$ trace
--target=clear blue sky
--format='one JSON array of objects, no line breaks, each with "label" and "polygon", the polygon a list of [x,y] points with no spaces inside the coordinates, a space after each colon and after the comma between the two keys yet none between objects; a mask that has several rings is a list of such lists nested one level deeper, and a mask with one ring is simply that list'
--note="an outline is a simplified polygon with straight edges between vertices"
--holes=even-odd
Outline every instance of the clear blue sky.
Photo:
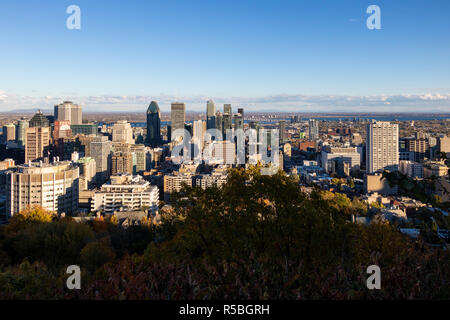
[{"label": "clear blue sky", "polygon": [[[449,107],[450,81],[450,0],[372,0],[296,0],[292,1],[206,0],[155,1],[133,0],[124,1],[74,0],[68,1],[2,0],[0,4],[0,94],[0,108],[27,107],[62,97],[84,99],[82,103],[96,105],[104,96],[117,110],[150,97],[173,99],[179,97],[195,103],[212,96],[219,100],[234,97],[244,105],[258,107],[258,103],[269,105],[266,97],[284,95],[290,107],[312,104],[320,105],[319,96],[326,95],[327,107],[348,108],[345,102],[331,101],[333,96],[375,96],[439,94],[442,104],[434,106],[438,111]],[[81,9],[81,30],[67,30],[66,25],[66,7],[76,3]],[[382,30],[370,30],[366,29],[367,7],[372,4],[380,5]],[[280,98],[273,106],[283,106]],[[394,104],[401,100],[392,98]],[[296,95],[307,96],[303,100]],[[423,101],[435,101],[433,97]]]}]

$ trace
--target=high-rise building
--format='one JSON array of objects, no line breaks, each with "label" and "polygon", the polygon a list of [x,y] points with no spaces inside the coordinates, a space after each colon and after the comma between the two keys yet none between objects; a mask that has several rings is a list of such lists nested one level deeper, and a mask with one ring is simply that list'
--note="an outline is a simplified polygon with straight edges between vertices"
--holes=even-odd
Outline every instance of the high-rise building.
[{"label": "high-rise building", "polygon": [[74,104],[70,101],[66,101],[61,104],[57,105],[54,106],[54,113],[55,121],[62,121],[69,120],[71,125],[81,125],[82,123],[82,107],[79,105]]},{"label": "high-rise building", "polygon": [[48,118],[45,116],[43,114],[39,109],[34,116],[32,118],[29,123],[29,127],[49,127],[50,125]]},{"label": "high-rise building", "polygon": [[147,112],[147,143],[152,147],[157,147],[162,144],[161,133],[161,124],[160,109],[156,101],[152,101],[149,106]]},{"label": "high-rise building", "polygon": [[361,164],[361,154],[358,152],[356,147],[334,147],[326,146],[322,149],[321,156],[321,160],[322,168],[329,173],[334,172],[333,168],[335,165],[335,160],[337,159],[343,163],[348,164],[350,170],[359,169]]},{"label": "high-rise building", "polygon": [[114,152],[111,157],[111,174],[113,175],[124,174],[133,174],[133,153],[129,152]]},{"label": "high-rise building", "polygon": [[204,135],[206,131],[206,124],[205,122],[201,120],[196,120],[198,121],[193,121],[192,128],[192,135],[193,143],[199,146],[199,150],[200,152],[203,148],[204,138]]},{"label": "high-rise building", "polygon": [[309,122],[309,138],[311,141],[315,141],[319,139],[319,128],[318,121],[315,119],[310,119]]},{"label": "high-rise building", "polygon": [[73,165],[69,162],[58,162],[51,164],[40,163],[38,162],[15,167],[11,171],[7,173],[7,215],[12,216],[29,207],[40,206],[49,211],[61,214],[61,213],[72,214],[76,213],[78,207],[79,181],[79,168]]},{"label": "high-rise building", "polygon": [[16,133],[17,137],[17,140],[20,145],[24,146],[26,141],[26,129],[29,128],[29,121],[24,118],[21,118],[18,122]]},{"label": "high-rise building", "polygon": [[374,121],[367,125],[366,152],[366,173],[373,173],[379,170],[397,170],[399,162],[399,143],[398,124],[392,124],[389,122],[380,122]]},{"label": "high-rise building", "polygon": [[112,132],[112,142],[134,144],[133,133],[133,131],[130,123],[129,123],[125,120],[120,120],[113,125]]},{"label": "high-rise building", "polygon": [[49,155],[50,135],[50,127],[32,127],[26,129],[25,159],[25,162],[41,160]]},{"label": "high-rise building", "polygon": [[184,103],[172,103],[171,106],[171,137],[173,140],[174,136],[174,132],[177,130],[183,129],[184,131],[185,125],[185,114],[186,108]]},{"label": "high-rise building", "polygon": [[243,119],[244,117],[244,109],[242,108],[238,108],[238,112],[242,117]]},{"label": "high-rise building", "polygon": [[90,145],[90,156],[95,159],[96,163],[96,169],[97,175],[96,179],[98,184],[103,184],[107,180],[109,176],[110,160],[111,147],[111,143],[106,136],[100,136],[93,138],[93,139]]},{"label": "high-rise building", "polygon": [[2,129],[2,141],[3,143],[7,143],[9,141],[15,141],[16,139],[16,126],[13,124],[6,124],[8,125],[4,125]]},{"label": "high-rise building", "polygon": [[[239,129],[243,130],[244,128],[244,120],[243,116],[240,112],[234,115],[234,126],[235,130],[239,130]],[[243,109],[238,109],[241,110]]]},{"label": "high-rise building", "polygon": [[216,111],[215,104],[213,100],[208,100],[207,103],[207,129],[212,129],[216,128]]},{"label": "high-rise building", "polygon": [[232,109],[231,104],[224,104],[224,113],[230,114],[231,116],[232,112]]},{"label": "high-rise building", "polygon": [[150,148],[142,144],[136,144],[130,146],[130,152],[134,154],[135,158],[134,170],[132,171],[135,173],[139,173],[143,172],[147,170],[147,160],[149,156],[150,150]]},{"label": "high-rise building", "polygon": [[286,123],[286,121],[282,120],[280,120],[279,123],[279,134],[280,142],[283,143],[287,141]]},{"label": "high-rise building", "polygon": [[423,137],[418,137],[420,138],[406,139],[406,150],[413,154],[412,155],[415,162],[423,163],[426,158],[429,158],[429,151],[430,147],[429,144],[428,139],[427,139]]}]

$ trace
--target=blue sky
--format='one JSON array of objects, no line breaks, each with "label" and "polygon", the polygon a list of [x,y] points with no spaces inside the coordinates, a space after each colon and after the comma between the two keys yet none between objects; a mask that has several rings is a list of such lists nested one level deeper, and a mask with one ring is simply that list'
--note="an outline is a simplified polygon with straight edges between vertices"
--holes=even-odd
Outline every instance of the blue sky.
[{"label": "blue sky", "polygon": [[[375,107],[382,111],[450,111],[450,0],[393,0],[385,1],[341,0],[287,1],[213,0],[109,1],[1,0],[0,8],[0,110],[23,108],[49,108],[61,99],[69,99],[83,104],[87,110],[141,110],[152,99],[159,100],[163,110],[168,110],[171,101],[186,101],[188,109],[203,110],[207,99],[212,98],[221,104],[229,101],[252,110],[309,111],[366,111]],[[66,25],[66,7],[76,3],[81,9],[81,30],[67,30]],[[367,6],[375,4],[381,8],[381,30],[367,30]]]}]

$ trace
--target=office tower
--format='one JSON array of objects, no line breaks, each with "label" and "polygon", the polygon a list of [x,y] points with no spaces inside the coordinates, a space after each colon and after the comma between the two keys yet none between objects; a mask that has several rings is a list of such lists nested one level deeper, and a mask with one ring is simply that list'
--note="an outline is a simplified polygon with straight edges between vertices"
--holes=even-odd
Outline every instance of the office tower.
[{"label": "office tower", "polygon": [[49,120],[44,116],[40,110],[37,111],[37,112],[32,118],[29,123],[29,127],[49,127]]},{"label": "office tower", "polygon": [[79,168],[68,162],[57,162],[52,164],[34,163],[18,166],[12,169],[7,174],[7,182],[6,186],[7,190],[7,215],[12,216],[29,207],[40,206],[49,211],[57,213],[75,214],[78,208],[79,180]]},{"label": "office tower", "polygon": [[279,135],[280,143],[283,143],[287,141],[286,125],[286,121],[282,120],[280,120],[279,123]]},{"label": "office tower", "polygon": [[95,192],[93,197],[91,211],[101,211],[109,215],[119,211],[135,211],[142,210],[143,207],[147,207],[153,215],[157,213],[159,202],[159,192],[158,187],[151,184],[140,176],[124,175],[112,176],[110,182],[103,185],[100,190]]},{"label": "office tower", "polygon": [[81,125],[82,123],[82,107],[79,105],[74,104],[70,101],[66,101],[61,104],[57,105],[54,106],[54,113],[55,121],[63,121],[67,120],[70,121],[70,124],[75,125]]},{"label": "office tower", "polygon": [[229,114],[232,114],[232,109],[231,104],[224,104],[224,115],[225,113]]},{"label": "office tower", "polygon": [[16,139],[16,126],[13,124],[6,124],[8,125],[4,125],[2,129],[2,141],[3,143],[7,143],[9,141],[15,141]]},{"label": "office tower", "polygon": [[32,127],[27,129],[26,130],[26,134],[25,157],[25,162],[28,163],[29,161],[42,160],[49,155],[50,135],[50,127]]},{"label": "office tower", "polygon": [[309,139],[313,141],[318,140],[319,138],[319,128],[318,121],[314,119],[310,119],[309,122]]},{"label": "office tower", "polygon": [[16,133],[17,135],[17,140],[20,145],[24,146],[26,141],[26,129],[29,128],[29,121],[24,118],[21,118],[18,122]]},{"label": "office tower", "polygon": [[194,144],[198,145],[200,152],[203,148],[204,138],[204,135],[206,131],[206,124],[205,122],[201,120],[196,120],[198,121],[193,121],[192,128],[192,139]]},{"label": "office tower", "polygon": [[85,124],[75,125],[71,124],[70,126],[72,133],[73,136],[80,134],[87,135],[85,136],[92,135],[98,135],[98,125],[96,124]]},{"label": "office tower", "polygon": [[172,103],[171,106],[171,137],[173,140],[174,136],[174,132],[177,130],[184,129],[185,127],[185,110],[186,108],[184,103]]},{"label": "office tower", "polygon": [[147,110],[147,144],[152,147],[157,147],[162,144],[161,131],[161,124],[160,109],[156,101],[151,101],[151,102]]},{"label": "office tower", "polygon": [[207,103],[207,129],[212,129],[216,128],[216,110],[214,101],[210,100],[208,100]]},{"label": "office tower", "polygon": [[130,152],[114,152],[111,157],[111,175],[126,174],[133,174],[133,154]]},{"label": "office tower", "polygon": [[221,113],[219,112],[217,112],[216,115],[216,120],[215,118],[216,122],[215,127],[218,131],[222,133],[223,129],[222,131],[223,125],[223,118]]},{"label": "office tower", "polygon": [[366,173],[373,173],[379,170],[395,170],[398,168],[399,160],[399,144],[398,125],[387,122],[380,122],[374,121],[367,125],[366,152]]},{"label": "office tower", "polygon": [[96,163],[96,169],[97,175],[96,180],[99,185],[103,183],[107,180],[109,176],[110,160],[111,147],[111,143],[106,136],[100,136],[93,138],[93,139],[90,145],[90,156],[95,159]]},{"label": "office tower", "polygon": [[244,120],[244,109],[242,108],[238,108],[238,112],[242,117]]},{"label": "office tower", "polygon": [[244,128],[244,122],[243,115],[240,113],[234,115],[234,125],[235,131],[240,129],[243,130]]},{"label": "office tower", "polygon": [[139,173],[143,172],[147,170],[147,158],[150,148],[142,144],[136,144],[130,146],[130,152],[134,154],[135,160],[135,162],[133,170],[134,173]]},{"label": "office tower", "polygon": [[133,133],[133,131],[130,122],[129,124],[126,120],[122,120],[117,122],[113,125],[112,132],[112,142],[134,144]]}]

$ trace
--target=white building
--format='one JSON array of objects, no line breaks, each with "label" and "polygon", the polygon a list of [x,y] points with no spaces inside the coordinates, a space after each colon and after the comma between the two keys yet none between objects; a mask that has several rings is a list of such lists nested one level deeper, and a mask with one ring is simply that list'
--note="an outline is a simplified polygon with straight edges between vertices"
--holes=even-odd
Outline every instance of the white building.
[{"label": "white building", "polygon": [[380,122],[374,121],[367,125],[366,154],[366,163],[367,173],[373,173],[379,170],[397,170],[399,162],[399,133],[397,124],[392,124],[389,122]]},{"label": "white building", "polygon": [[130,144],[134,144],[133,134],[133,130],[132,129],[131,124],[124,120],[122,120],[115,123],[112,128],[112,142],[126,143]]},{"label": "white building", "polygon": [[93,196],[91,210],[94,211],[101,211],[106,214],[113,214],[118,211],[137,211],[142,209],[142,207],[148,207],[150,212],[154,215],[157,213],[159,202],[159,191],[157,187],[144,180],[141,176],[125,175],[121,175],[117,176],[112,176],[109,181],[102,186],[100,190],[96,191]]},{"label": "white building", "polygon": [[361,163],[361,154],[359,154],[356,147],[331,147],[327,146],[323,148],[321,155],[322,159],[322,167],[325,171],[329,173],[333,171],[332,169],[333,165],[333,160],[340,159],[345,163],[348,163],[350,170],[359,168]]},{"label": "white building", "polygon": [[76,212],[78,208],[79,182],[79,168],[75,166],[69,161],[63,162],[56,162],[52,164],[45,164],[41,162],[31,163],[13,168],[7,174],[7,183],[6,187],[7,193],[7,216],[12,216],[29,207],[40,206],[51,212],[71,214]]},{"label": "white building", "polygon": [[83,123],[82,120],[82,108],[80,105],[74,104],[70,101],[66,101],[63,103],[55,106],[54,108],[54,112],[55,120],[60,121],[69,120],[71,125],[80,125]]}]

